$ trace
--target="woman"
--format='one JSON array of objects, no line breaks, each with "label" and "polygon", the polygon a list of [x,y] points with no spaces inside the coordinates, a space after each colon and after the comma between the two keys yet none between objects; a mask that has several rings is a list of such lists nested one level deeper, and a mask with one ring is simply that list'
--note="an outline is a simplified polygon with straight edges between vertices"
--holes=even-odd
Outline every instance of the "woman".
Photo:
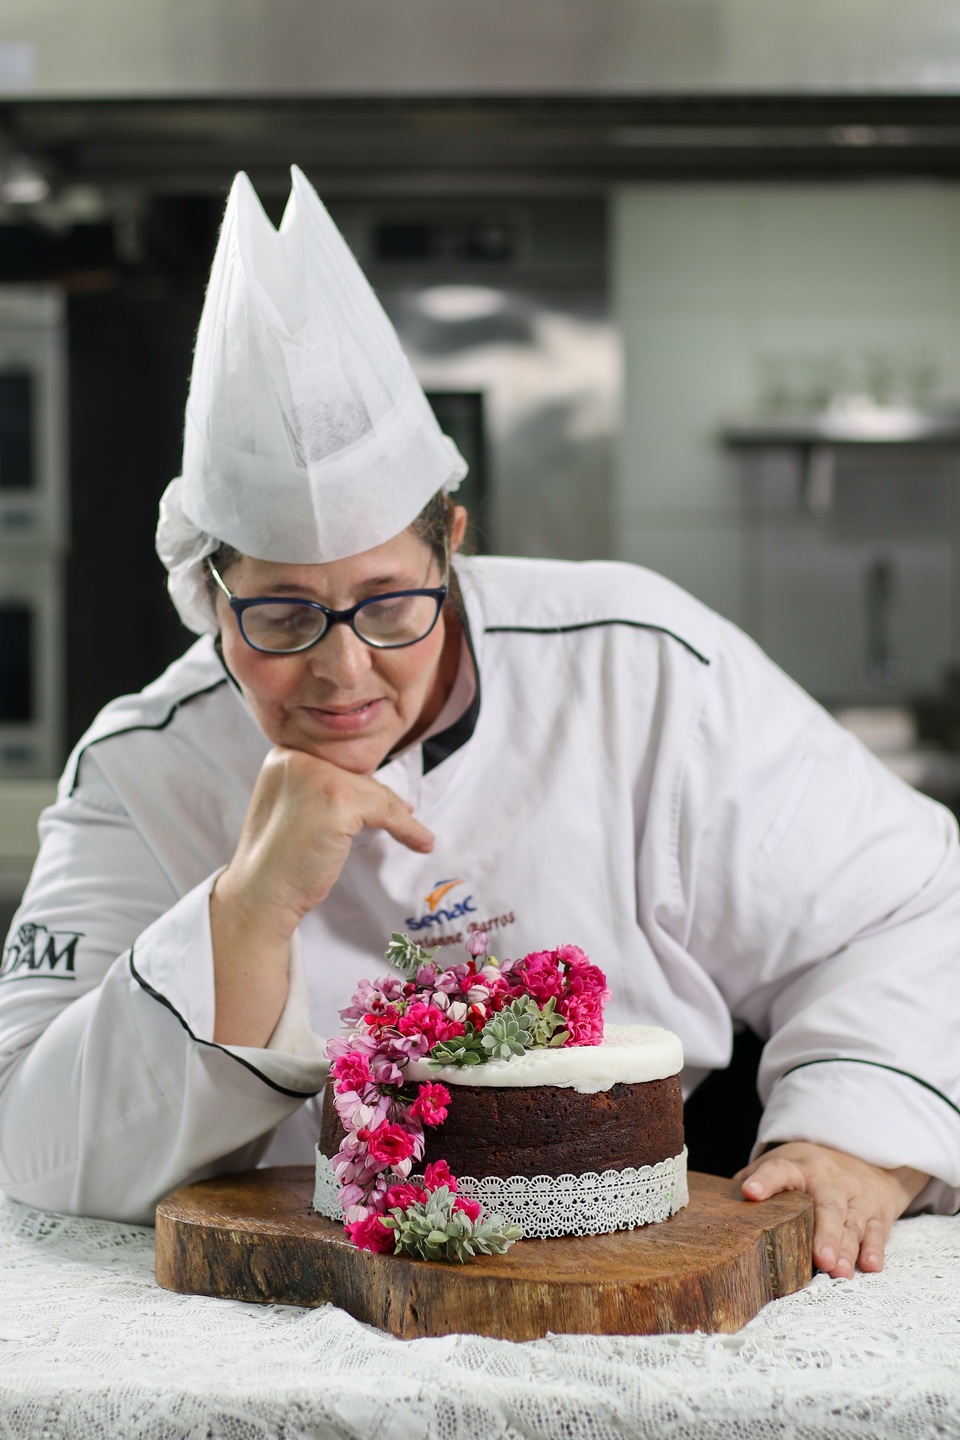
[{"label": "woman", "polygon": [[815,1262],[836,1277],[881,1267],[889,1224],[913,1203],[953,1211],[960,1201],[960,1090],[952,1047],[960,970],[960,851],[951,817],[895,780],[728,624],[659,577],[626,565],[459,558],[466,515],[449,500],[464,466],[430,419],[387,323],[309,186],[295,170],[293,200],[276,235],[242,176],[231,194],[200,329],[187,415],[183,476],[165,495],[158,540],[181,616],[204,637],[154,685],[107,708],[80,744],[42,827],[42,852],[10,937],[0,993],[0,1185],[14,1197],[52,1208],[148,1221],[158,1197],[189,1179],[259,1163],[307,1162],[317,1135],[322,1037],[394,929],[455,947],[479,925],[502,956],[569,941],[584,945],[611,980],[611,1018],[668,1025],[684,1040],[686,1092],[729,1059],[733,1019],[768,1037],[760,1079],[766,1105],[754,1159],[740,1175],[747,1199],[804,1187],[816,1200]]}]

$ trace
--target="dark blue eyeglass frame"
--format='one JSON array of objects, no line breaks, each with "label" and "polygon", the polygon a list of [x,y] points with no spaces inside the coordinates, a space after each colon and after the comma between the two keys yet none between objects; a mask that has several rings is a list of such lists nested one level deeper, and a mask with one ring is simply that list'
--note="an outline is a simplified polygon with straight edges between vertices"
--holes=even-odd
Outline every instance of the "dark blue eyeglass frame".
[{"label": "dark blue eyeglass frame", "polygon": [[[318,602],[287,596],[264,596],[242,599],[234,596],[208,557],[207,564],[212,577],[227,599],[231,609],[236,616],[242,639],[258,653],[280,656],[302,653],[324,640],[334,624],[346,624],[362,643],[374,649],[388,649],[407,648],[425,639],[435,627],[448,593],[447,583],[437,587],[411,589],[382,593],[370,597],[345,610],[334,610]],[[248,637],[244,625],[243,616],[245,611],[268,604],[296,605],[316,611],[324,617],[326,623],[318,636],[302,645],[281,650],[274,650],[258,645]],[[427,629],[413,640],[381,643],[370,639],[356,629],[355,616],[366,607],[387,600],[421,595],[433,599],[436,604],[434,617]]]}]

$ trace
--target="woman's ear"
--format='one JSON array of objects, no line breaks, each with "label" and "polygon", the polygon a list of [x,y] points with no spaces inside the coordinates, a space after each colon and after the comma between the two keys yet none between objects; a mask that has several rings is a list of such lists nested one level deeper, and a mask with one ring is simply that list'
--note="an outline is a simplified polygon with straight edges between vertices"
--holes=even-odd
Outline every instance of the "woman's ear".
[{"label": "woman's ear", "polygon": [[450,536],[450,556],[457,552],[463,542],[467,524],[468,515],[466,508],[458,504],[454,508]]}]

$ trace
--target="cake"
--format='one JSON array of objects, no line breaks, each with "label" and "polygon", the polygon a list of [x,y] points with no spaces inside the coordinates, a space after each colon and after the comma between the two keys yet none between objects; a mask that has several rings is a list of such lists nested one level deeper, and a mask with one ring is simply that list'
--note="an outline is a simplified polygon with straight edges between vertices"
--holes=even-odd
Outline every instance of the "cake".
[{"label": "cake", "polygon": [[573,945],[497,965],[475,941],[468,964],[441,969],[406,937],[394,936],[388,956],[408,978],[362,983],[343,1015],[352,1029],[329,1044],[333,1083],[327,1086],[317,1156],[315,1208],[332,1219],[345,1219],[347,1232],[361,1248],[400,1250],[426,1258],[459,1258],[504,1250],[516,1238],[603,1233],[666,1219],[687,1201],[681,1088],[682,1046],[672,1032],[652,1026],[603,1026],[602,1009],[609,995],[603,973]]}]

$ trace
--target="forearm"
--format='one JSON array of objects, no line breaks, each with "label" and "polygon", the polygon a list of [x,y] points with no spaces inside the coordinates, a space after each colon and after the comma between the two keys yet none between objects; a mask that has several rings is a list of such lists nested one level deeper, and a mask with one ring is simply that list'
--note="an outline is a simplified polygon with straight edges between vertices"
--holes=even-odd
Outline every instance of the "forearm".
[{"label": "forearm", "polygon": [[210,921],[213,956],[215,999],[214,1043],[262,1048],[267,1045],[286,1003],[289,987],[291,937],[294,926],[246,902],[241,888],[234,885],[229,870],[219,876],[210,897]]}]

